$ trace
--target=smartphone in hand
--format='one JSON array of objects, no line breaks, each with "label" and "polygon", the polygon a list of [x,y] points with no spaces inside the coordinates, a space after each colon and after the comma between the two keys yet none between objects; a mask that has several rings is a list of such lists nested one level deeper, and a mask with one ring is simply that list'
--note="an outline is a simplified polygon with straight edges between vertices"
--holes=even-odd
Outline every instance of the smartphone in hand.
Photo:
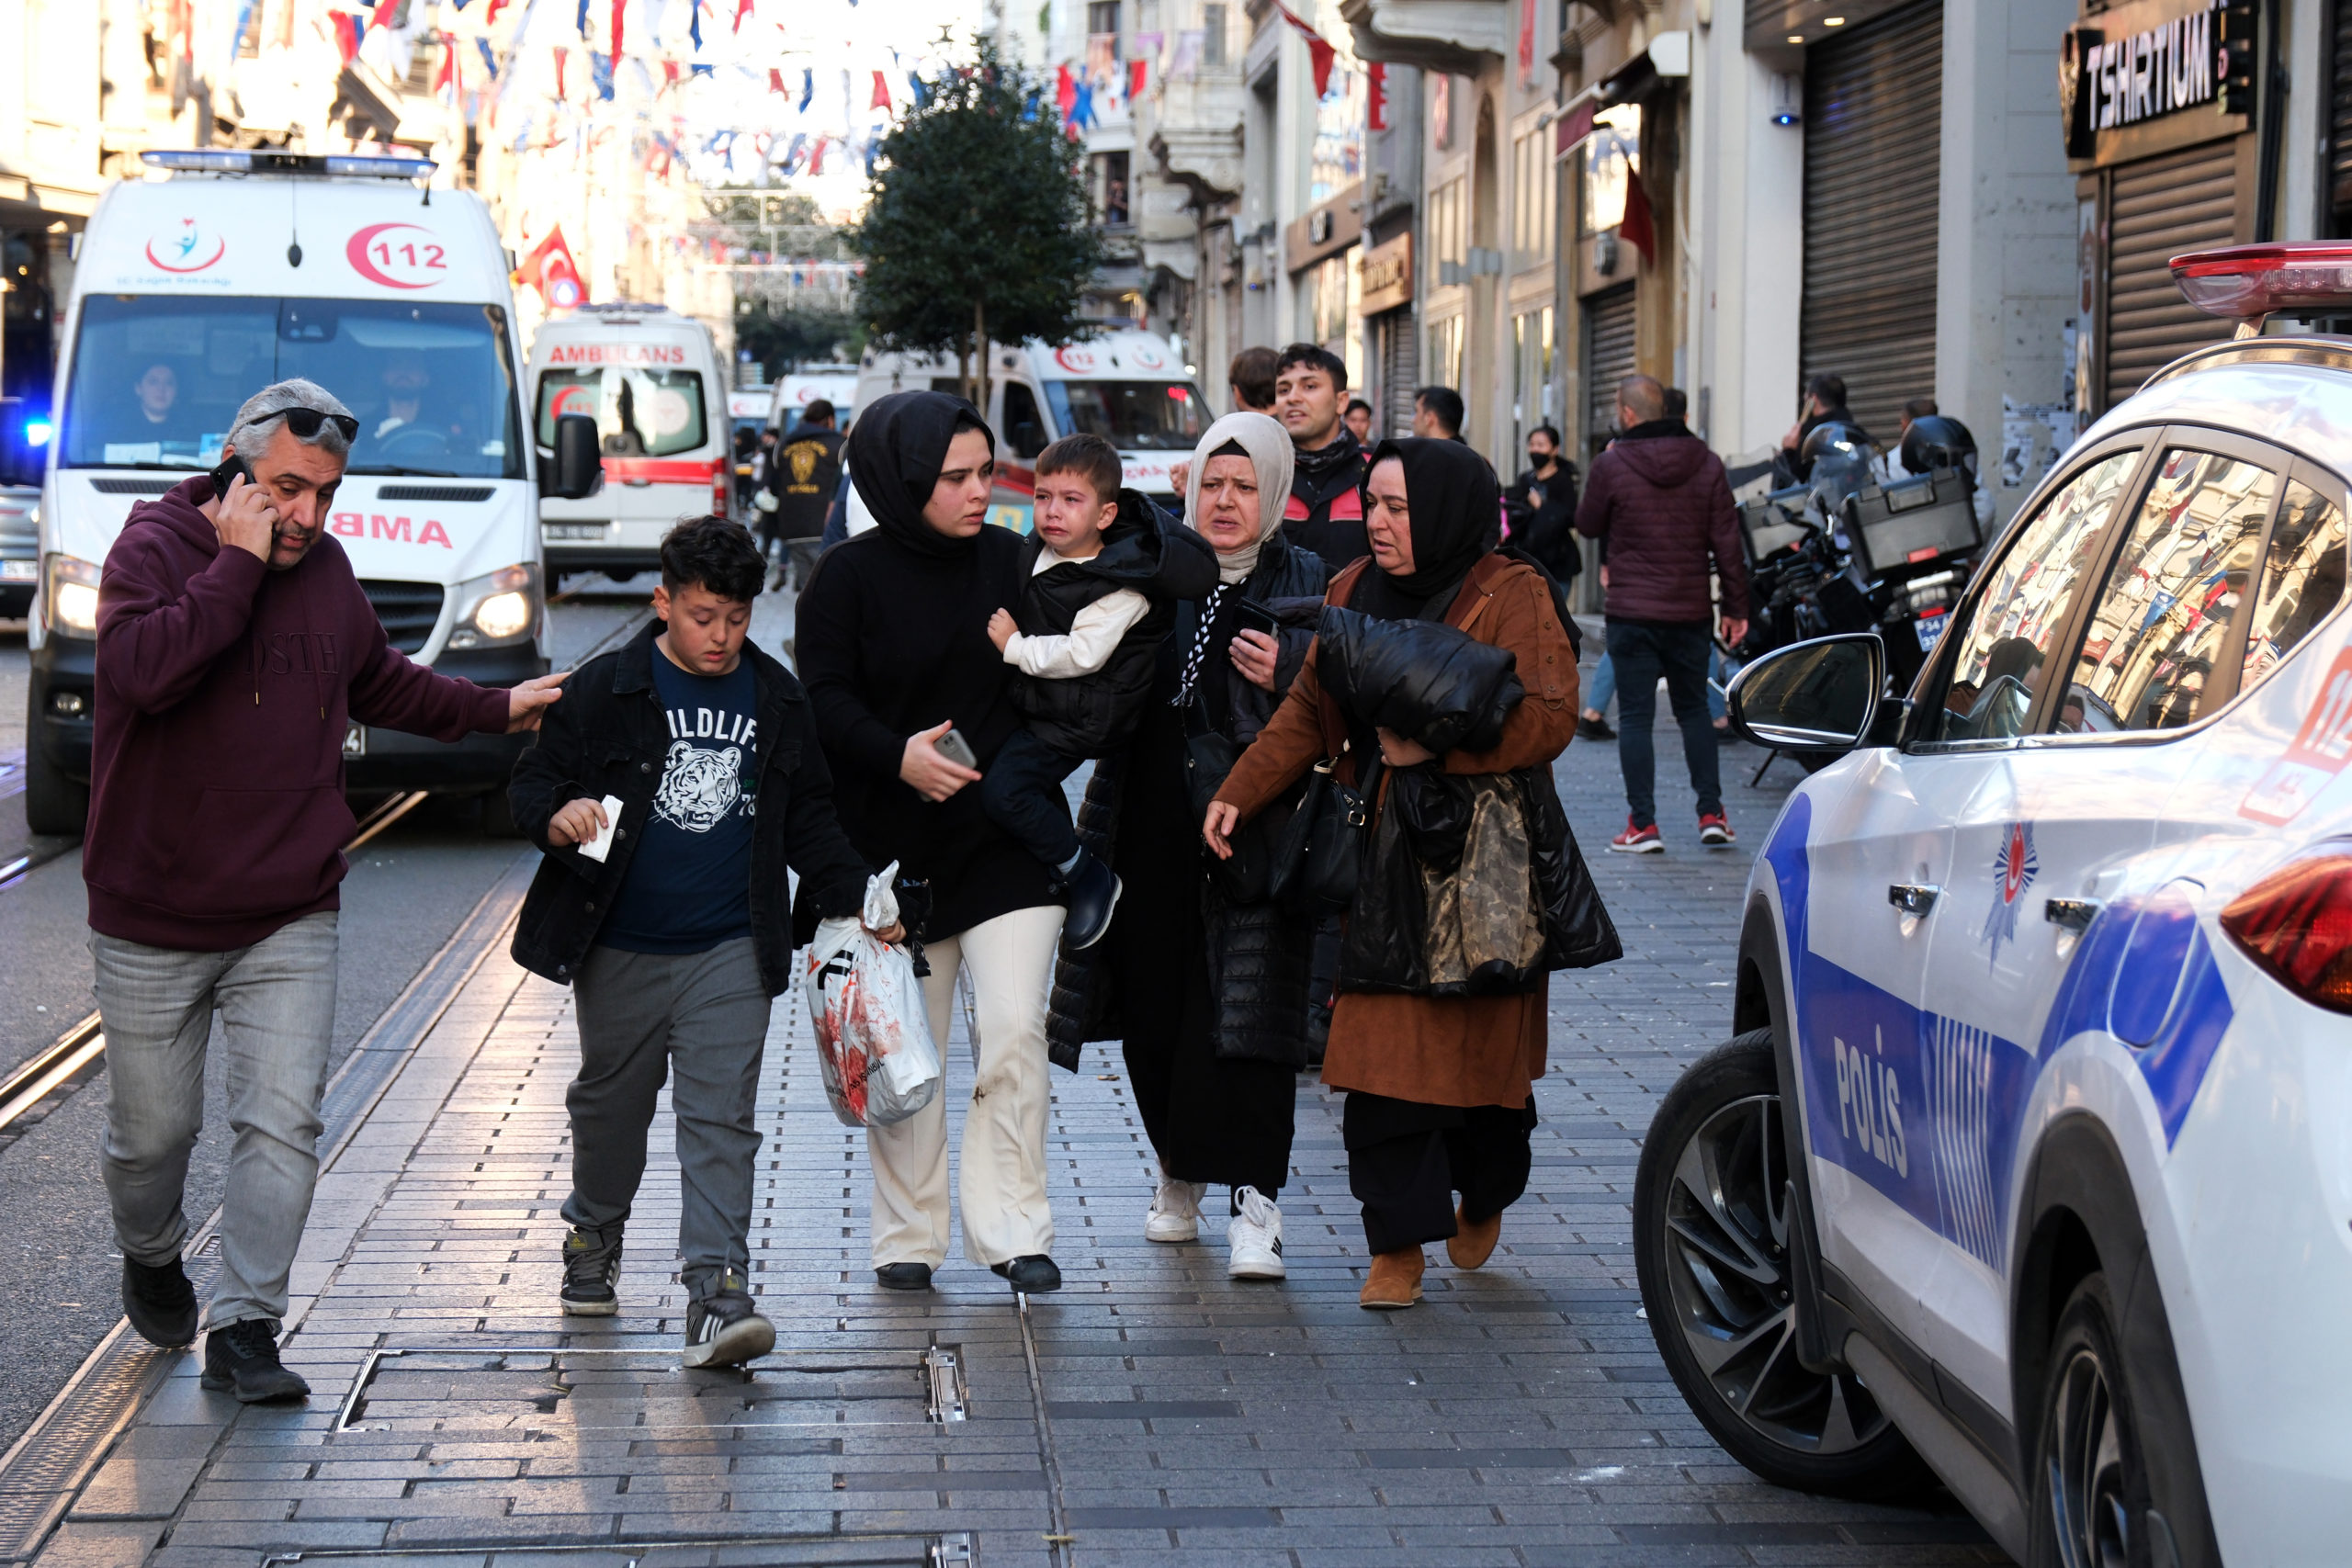
[{"label": "smartphone in hand", "polygon": [[977,771],[978,767],[977,756],[957,729],[952,728],[934,743],[934,749],[942,757],[960,766]]},{"label": "smartphone in hand", "polygon": [[1237,629],[1257,631],[1273,637],[1278,632],[1280,625],[1278,617],[1271,609],[1246,597],[1236,601],[1233,616]]}]

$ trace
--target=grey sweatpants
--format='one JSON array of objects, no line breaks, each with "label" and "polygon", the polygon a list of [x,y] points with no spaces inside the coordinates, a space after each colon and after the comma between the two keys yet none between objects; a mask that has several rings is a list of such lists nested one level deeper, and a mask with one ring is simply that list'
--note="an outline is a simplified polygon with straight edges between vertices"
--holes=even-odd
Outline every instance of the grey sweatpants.
[{"label": "grey sweatpants", "polygon": [[281,1321],[287,1310],[289,1271],[307,1220],[317,1178],[320,1107],[333,1032],[337,978],[337,913],[326,910],[294,920],[252,946],[220,953],[163,949],[93,932],[89,944],[106,1043],[108,1103],[101,1161],[118,1241],[126,1257],[153,1267],[180,1257],[189,1231],[182,1201],[190,1156],[202,1127],[206,1055],[216,1008],[223,1021],[229,1114],[233,1138],[223,1198],[220,1270],[207,1320],[212,1329],[257,1317]]},{"label": "grey sweatpants", "polygon": [[643,1175],[658,1092],[673,1068],[673,1101],[683,1194],[678,1245],[688,1296],[698,1301],[717,1288],[722,1270],[748,1270],[748,1238],[755,1159],[761,1144],[753,1109],[771,1003],[761,979],[752,941],[748,935],[695,954],[648,954],[596,946],[582,964],[575,982],[582,1060],[566,1096],[572,1136],[572,1190],[561,1212],[571,1226],[603,1234],[625,1225]]}]

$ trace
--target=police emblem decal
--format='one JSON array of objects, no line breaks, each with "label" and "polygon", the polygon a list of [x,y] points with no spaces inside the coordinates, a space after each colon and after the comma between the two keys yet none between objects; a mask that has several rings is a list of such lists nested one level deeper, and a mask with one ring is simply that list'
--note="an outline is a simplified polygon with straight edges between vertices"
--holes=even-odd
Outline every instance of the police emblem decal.
[{"label": "police emblem decal", "polygon": [[2004,941],[2015,941],[2018,912],[2024,895],[2039,871],[2032,828],[2030,822],[2019,821],[2009,824],[1991,867],[1994,874],[1994,897],[1980,939],[1990,942],[1989,964],[1997,963],[1999,947]]}]

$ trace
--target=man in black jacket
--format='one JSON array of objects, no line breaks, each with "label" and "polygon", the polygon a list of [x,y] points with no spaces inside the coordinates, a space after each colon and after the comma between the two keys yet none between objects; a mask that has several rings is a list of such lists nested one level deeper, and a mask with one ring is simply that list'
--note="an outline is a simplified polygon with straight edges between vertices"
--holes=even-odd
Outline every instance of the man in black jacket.
[{"label": "man in black jacket", "polygon": [[748,641],[749,615],[764,574],[761,552],[739,524],[715,515],[682,523],[663,540],[655,622],[621,650],[592,660],[576,674],[560,716],[518,761],[509,796],[514,820],[546,853],[519,919],[513,956],[533,973],[576,987],[582,1059],[567,1095],[574,1148],[561,1303],[567,1314],[614,1314],[624,1228],[642,1175],[657,1093],[672,1072],[683,1195],[679,1243],[689,1301],[683,1357],[688,1366],[740,1364],[773,1348],[774,1327],[756,1311],[747,1285],[757,1080],[773,998],[788,987],[791,937],[787,867],[822,917],[856,915],[869,871],[834,818],[831,780],[806,698],[793,674]]},{"label": "man in black jacket", "polygon": [[765,525],[763,552],[774,556],[773,541],[782,540],[785,556],[777,561],[777,586],[781,586],[787,573],[794,587],[805,586],[820,548],[830,507],[842,482],[844,437],[835,429],[836,411],[829,400],[818,399],[807,404],[798,425],[786,435],[769,456],[766,483],[775,503]]},{"label": "man in black jacket", "polygon": [[1290,541],[1320,555],[1332,573],[1370,554],[1360,494],[1366,472],[1365,456],[1340,419],[1349,377],[1344,360],[1315,344],[1292,344],[1280,355],[1275,379],[1275,414],[1293,438],[1295,462],[1291,498],[1283,514],[1283,533]]}]

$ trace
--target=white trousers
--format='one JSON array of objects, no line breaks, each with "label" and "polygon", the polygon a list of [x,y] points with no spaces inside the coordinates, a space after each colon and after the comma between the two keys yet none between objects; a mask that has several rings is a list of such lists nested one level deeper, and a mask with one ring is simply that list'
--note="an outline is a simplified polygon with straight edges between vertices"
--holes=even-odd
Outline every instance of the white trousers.
[{"label": "white trousers", "polygon": [[[1050,1253],[1054,1235],[1045,1173],[1048,1092],[1046,1026],[1052,976],[1065,910],[1056,905],[1011,911],[950,937],[924,942],[931,973],[923,984],[930,1025],[945,1058],[960,968],[972,977],[978,1038],[973,1089],[964,1113],[960,1183],[965,1257],[988,1267],[1019,1257]],[[919,1262],[937,1268],[948,1253],[950,1210],[946,1096],[943,1093],[914,1116],[892,1126],[868,1129],[868,1148],[874,1177],[871,1222],[873,1263]]]}]

